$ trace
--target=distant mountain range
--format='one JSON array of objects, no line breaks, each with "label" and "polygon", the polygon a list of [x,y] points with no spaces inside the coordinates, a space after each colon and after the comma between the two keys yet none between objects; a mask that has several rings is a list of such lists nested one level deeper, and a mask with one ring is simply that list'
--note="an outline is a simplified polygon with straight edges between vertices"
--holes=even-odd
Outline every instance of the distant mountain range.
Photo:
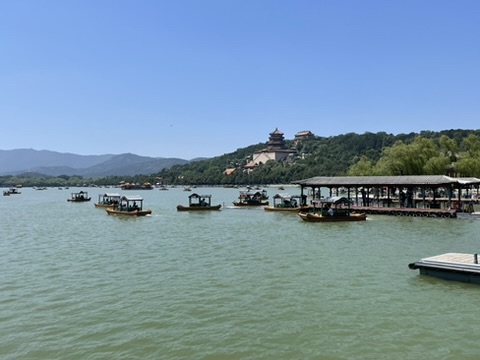
[{"label": "distant mountain range", "polygon": [[36,173],[48,176],[58,176],[63,175],[72,176],[76,175],[93,178],[111,176],[130,176],[155,173],[175,165],[181,165],[191,162],[188,160],[177,158],[158,158],[141,156],[129,153],[117,155],[110,154],[98,155],[80,155],[68,153],[62,153],[45,150],[40,151],[32,149],[17,149],[13,150],[0,150],[0,175],[18,175],[24,173]]}]

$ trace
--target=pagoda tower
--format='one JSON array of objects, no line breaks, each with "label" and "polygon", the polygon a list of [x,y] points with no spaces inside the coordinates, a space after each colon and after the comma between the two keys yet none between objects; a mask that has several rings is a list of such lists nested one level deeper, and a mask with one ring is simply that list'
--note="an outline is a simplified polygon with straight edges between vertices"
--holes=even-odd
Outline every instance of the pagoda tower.
[{"label": "pagoda tower", "polygon": [[268,144],[268,151],[272,151],[285,150],[285,143],[284,134],[276,128],[272,133],[270,133]]}]

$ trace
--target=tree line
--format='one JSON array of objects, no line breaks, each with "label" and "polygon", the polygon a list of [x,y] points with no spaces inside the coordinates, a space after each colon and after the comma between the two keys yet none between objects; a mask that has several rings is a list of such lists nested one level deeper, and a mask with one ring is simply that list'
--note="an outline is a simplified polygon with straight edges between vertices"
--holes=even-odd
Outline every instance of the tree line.
[{"label": "tree line", "polygon": [[[439,132],[425,131],[414,133],[394,135],[383,132],[358,134],[352,133],[329,137],[316,137],[296,143],[292,140],[286,140],[286,146],[295,151],[295,157],[280,162],[270,161],[257,167],[252,171],[247,171],[244,167],[251,160],[253,153],[267,147],[266,143],[252,145],[221,156],[171,167],[154,174],[130,176],[112,176],[100,178],[84,178],[80,176],[70,176],[48,177],[37,174],[27,174],[0,177],[0,186],[5,187],[21,184],[25,186],[90,186],[117,185],[122,181],[138,183],[161,183],[169,185],[217,185],[228,186],[254,184],[285,184],[297,180],[318,176],[343,176],[352,175],[363,176],[386,175],[447,175],[455,177],[480,177],[480,130],[447,130]],[[226,168],[235,169],[230,175],[225,174]]]}]

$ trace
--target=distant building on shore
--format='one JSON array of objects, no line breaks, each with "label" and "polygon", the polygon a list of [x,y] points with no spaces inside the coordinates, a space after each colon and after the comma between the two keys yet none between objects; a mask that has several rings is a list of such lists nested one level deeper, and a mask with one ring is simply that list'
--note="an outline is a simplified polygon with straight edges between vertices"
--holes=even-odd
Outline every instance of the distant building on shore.
[{"label": "distant building on shore", "polygon": [[294,155],[295,151],[290,149],[287,149],[285,143],[284,134],[276,128],[273,132],[269,134],[269,139],[267,148],[257,152],[253,154],[253,157],[250,166],[254,164],[257,165],[263,164],[270,160],[277,161],[282,161],[290,155]]},{"label": "distant building on shore", "polygon": [[301,141],[315,138],[315,135],[310,131],[301,131],[296,134],[294,139],[295,143],[295,146],[297,146]]},{"label": "distant building on shore", "polygon": [[224,171],[224,175],[227,175],[228,176],[233,174],[236,170],[236,168],[228,168]]},{"label": "distant building on shore", "polygon": [[[269,134],[269,140],[267,143],[267,148],[261,150],[254,153],[250,161],[249,161],[242,167],[244,172],[249,173],[253,171],[261,165],[269,161],[286,161],[293,164],[298,156],[296,148],[288,149],[285,141],[284,134],[276,128],[273,132]],[[301,141],[314,138],[316,136],[310,131],[301,131],[296,134],[294,139],[296,147]],[[230,176],[235,172],[235,168],[227,168],[224,172],[225,176]]]}]

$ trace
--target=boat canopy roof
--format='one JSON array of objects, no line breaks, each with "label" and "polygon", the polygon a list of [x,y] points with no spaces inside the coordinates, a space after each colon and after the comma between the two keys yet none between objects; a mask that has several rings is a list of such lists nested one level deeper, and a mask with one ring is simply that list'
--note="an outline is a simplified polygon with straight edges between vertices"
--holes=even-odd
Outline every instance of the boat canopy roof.
[{"label": "boat canopy roof", "polygon": [[325,203],[337,205],[342,204],[351,204],[353,201],[343,196],[333,196],[335,197],[323,198],[315,202],[320,203],[326,204]]},{"label": "boat canopy roof", "polygon": [[121,200],[124,201],[143,201],[143,198],[137,195],[138,196],[122,196]]},{"label": "boat canopy roof", "polygon": [[101,196],[106,197],[110,197],[114,198],[113,197],[117,198],[118,196],[118,199],[121,195],[117,193],[105,193],[102,195]]},{"label": "boat canopy roof", "polygon": [[353,201],[344,196],[333,196],[329,198],[327,198],[324,200],[321,201],[324,202],[328,202],[328,203],[336,205],[341,204],[351,204],[352,202]]},{"label": "boat canopy roof", "polygon": [[460,178],[455,178],[460,184],[465,185],[476,185],[480,184],[480,179],[472,177],[468,177],[463,178],[464,177]]},{"label": "boat canopy roof", "polygon": [[275,199],[288,199],[297,198],[301,198],[301,196],[299,195],[282,194],[281,194],[277,194],[272,197]]},{"label": "boat canopy roof", "polygon": [[240,194],[248,195],[252,196],[257,195],[261,195],[267,192],[265,191],[267,190],[261,190],[263,191],[257,190],[249,190],[245,191],[243,190],[239,192],[241,193]]},{"label": "boat canopy roof", "polygon": [[211,198],[212,195],[201,195],[194,193],[190,195],[189,196],[190,200],[192,198],[202,198],[206,199],[207,198]]}]

